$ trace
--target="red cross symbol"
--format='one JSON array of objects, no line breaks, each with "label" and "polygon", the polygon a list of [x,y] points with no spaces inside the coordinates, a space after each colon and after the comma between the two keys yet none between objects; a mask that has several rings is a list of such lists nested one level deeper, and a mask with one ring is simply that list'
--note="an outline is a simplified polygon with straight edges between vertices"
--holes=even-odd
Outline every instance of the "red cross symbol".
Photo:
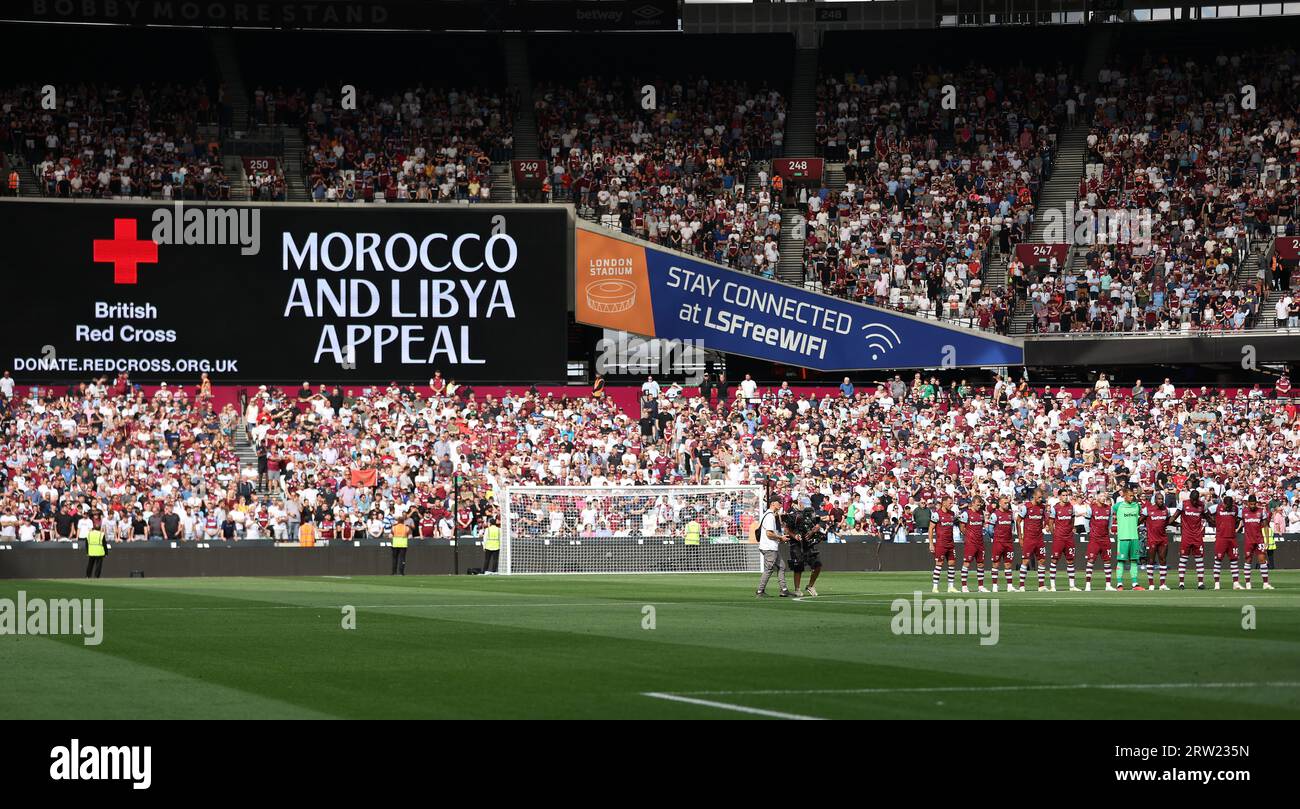
[{"label": "red cross symbol", "polygon": [[158,245],[151,240],[140,240],[136,239],[137,223],[136,219],[114,219],[114,239],[97,239],[93,241],[94,263],[114,263],[114,284],[137,284],[137,271],[139,263],[158,263]]}]

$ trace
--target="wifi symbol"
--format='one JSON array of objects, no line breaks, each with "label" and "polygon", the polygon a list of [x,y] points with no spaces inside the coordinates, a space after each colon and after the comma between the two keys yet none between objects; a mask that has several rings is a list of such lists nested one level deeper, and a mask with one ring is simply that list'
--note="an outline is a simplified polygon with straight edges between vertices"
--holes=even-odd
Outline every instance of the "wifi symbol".
[{"label": "wifi symbol", "polygon": [[869,332],[864,336],[869,348],[873,350],[871,358],[876,361],[880,355],[900,344],[901,339],[895,330],[883,323],[873,322],[862,326],[862,330]]}]

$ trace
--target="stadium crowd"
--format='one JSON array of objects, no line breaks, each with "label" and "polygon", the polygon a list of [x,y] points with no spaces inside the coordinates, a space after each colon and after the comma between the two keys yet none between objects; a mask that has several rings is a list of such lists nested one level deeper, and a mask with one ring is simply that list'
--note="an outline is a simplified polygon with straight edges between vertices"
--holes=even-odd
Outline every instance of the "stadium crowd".
[{"label": "stadium crowd", "polygon": [[920,67],[911,76],[854,74],[825,77],[818,92],[817,131],[820,147],[827,158],[844,160],[845,187],[836,194],[825,187],[806,197],[805,273],[808,282],[832,294],[926,316],[963,320],[1005,332],[1010,301],[1004,289],[985,289],[982,271],[994,251],[1008,255],[1032,225],[1036,192],[1051,172],[1058,124],[1077,103],[1080,92],[1066,71],[1018,68],[999,72],[977,64],[959,73]]},{"label": "stadium crowd", "polygon": [[[1035,331],[1149,331],[1238,330],[1253,324],[1261,312],[1266,290],[1264,271],[1243,279],[1239,274],[1252,241],[1293,229],[1298,197],[1296,168],[1300,142],[1297,124],[1300,75],[1294,50],[1264,50],[1196,58],[1149,55],[1140,62],[1103,68],[1087,142],[1089,167],[1078,188],[1080,220],[1098,231],[1095,243],[1086,249],[1081,266],[1049,268],[1045,273],[1017,266],[1011,272],[1014,288],[1031,302]],[[1097,219],[1103,215],[1118,222],[1113,230]]]},{"label": "stadium crowd", "polygon": [[[654,108],[644,109],[635,90],[648,82],[588,77],[575,83],[543,83],[536,90],[535,112],[541,146],[553,173],[542,190],[550,200],[570,201],[608,227],[738,269],[773,277],[778,257],[781,201],[756,163],[782,153],[786,103],[778,90],[741,83],[698,79],[653,82],[657,87]],[[752,167],[756,182],[749,181]]]},{"label": "stadium crowd", "polygon": [[448,89],[419,86],[389,93],[362,93],[353,108],[343,109],[337,93],[321,87],[308,97],[304,91],[296,91],[277,112],[278,119],[304,127],[306,146],[304,165],[308,190],[314,201],[343,202],[383,200],[389,202],[481,202],[490,199],[492,162],[509,159],[513,140],[510,107],[503,94],[479,88]]},{"label": "stadium crowd", "polygon": [[192,84],[165,84],[127,87],[110,84],[85,83],[60,90],[53,109],[43,107],[44,93],[39,87],[22,85],[0,90],[0,151],[21,154],[34,169],[42,195],[67,198],[149,197],[159,199],[216,200],[230,198],[230,183],[223,170],[219,139],[213,134],[220,120],[219,89],[215,93],[203,82]]},{"label": "stadium crowd", "polygon": [[[541,150],[551,171],[544,188],[545,198],[573,202],[611,228],[771,278],[778,262],[782,203],[796,202],[804,212],[806,281],[831,294],[921,315],[953,319],[1005,332],[1018,304],[1029,308],[1031,328],[1041,331],[1240,329],[1256,321],[1265,299],[1264,273],[1238,278],[1253,239],[1293,229],[1300,197],[1295,167],[1300,141],[1296,128],[1299,75],[1295,50],[1267,48],[1197,58],[1160,55],[1106,65],[1092,93],[1063,65],[1003,67],[975,62],[957,70],[926,65],[901,72],[823,74],[817,89],[815,132],[818,149],[831,161],[843,161],[844,188],[786,190],[762,162],[783,152],[787,100],[774,88],[737,81],[628,79],[606,76],[538,83],[533,102]],[[304,179],[313,201],[483,201],[491,198],[492,166],[512,154],[512,103],[500,90],[415,87],[364,93],[346,110],[334,90],[257,86],[250,95],[249,124],[301,126],[305,136]],[[0,91],[0,150],[24,154],[36,171],[43,194],[68,197],[230,198],[218,143],[199,130],[223,122],[223,89],[201,83],[142,87],[87,84],[61,94],[56,110],[44,110],[34,86]],[[1067,267],[1030,268],[1010,259],[1005,287],[984,282],[992,256],[1009,256],[1033,225],[1037,192],[1051,175],[1060,126],[1089,122],[1088,170],[1077,191],[1080,212],[1143,211],[1150,216],[1139,238],[1100,240]],[[250,198],[274,201],[288,196],[278,161],[248,176]],[[655,104],[644,105],[640,87],[656,86]]]},{"label": "stadium crowd", "polygon": [[[534,104],[541,147],[551,169],[545,198],[573,202],[611,228],[771,278],[778,263],[782,202],[798,202],[805,216],[804,265],[808,284],[846,298],[1005,332],[1022,301],[1035,331],[1241,329],[1256,321],[1266,294],[1264,273],[1238,278],[1252,239],[1294,228],[1297,202],[1296,57],[1294,50],[1267,50],[1202,59],[1160,56],[1102,69],[1095,95],[1084,91],[1066,68],[970,66],[960,72],[927,66],[899,73],[824,75],[817,91],[817,145],[831,160],[843,160],[845,188],[786,191],[761,162],[782,152],[786,111],[780,91],[735,81],[657,80],[657,102],[647,110],[636,91],[643,82],[606,77],[538,84]],[[335,91],[256,87],[251,96],[250,123],[300,125],[306,136],[304,167],[309,194],[316,201],[483,201],[491,197],[492,165],[512,152],[511,105],[500,92],[419,87],[361,95],[354,109],[343,109]],[[218,143],[199,135],[199,126],[220,122],[220,94],[201,84],[129,88],[87,84],[61,96],[57,110],[43,111],[32,87],[8,89],[0,100],[0,148],[27,154],[47,196],[229,199]],[[1058,128],[1091,118],[1087,172],[1079,187],[1078,211],[1141,211],[1148,216],[1135,238],[1100,239],[1066,267],[1025,267],[1010,255],[1034,223],[1036,193],[1051,173]],[[284,174],[277,161],[248,176],[250,198],[275,201],[287,198]],[[1006,287],[985,284],[986,267],[994,255],[1009,257]],[[1242,74],[1254,81],[1249,105],[1239,97]]]},{"label": "stadium crowd", "polygon": [[[1112,389],[1103,375],[1089,391],[1040,388],[1002,378],[991,389],[916,377],[821,393],[711,380],[703,392],[646,382],[638,414],[627,414],[607,396],[554,396],[529,390],[482,396],[437,376],[428,387],[260,389],[248,396],[240,413],[231,405],[216,409],[206,380],[191,389],[163,386],[148,397],[124,376],[63,389],[37,388],[20,396],[7,372],[0,381],[0,537],[27,541],[76,538],[88,529],[90,512],[112,515],[114,539],[295,538],[299,523],[312,521],[320,539],[386,536],[396,520],[411,519],[423,536],[481,532],[506,485],[762,484],[791,503],[814,505],[827,513],[834,533],[893,535],[925,531],[941,497],[1025,500],[1036,486],[1080,504],[1133,482],[1147,498],[1160,491],[1171,507],[1197,490],[1208,503],[1227,493],[1240,502],[1253,493],[1268,507],[1277,533],[1300,533],[1300,405],[1284,377],[1274,391],[1177,389],[1167,381],[1153,388]],[[575,502],[565,524],[583,536],[633,535],[644,522],[585,511]],[[753,515],[683,514],[680,502],[665,497],[653,501],[655,531],[680,535],[691,516],[738,535],[717,520],[748,520]],[[241,464],[235,445],[245,430],[257,451],[256,464]]]}]

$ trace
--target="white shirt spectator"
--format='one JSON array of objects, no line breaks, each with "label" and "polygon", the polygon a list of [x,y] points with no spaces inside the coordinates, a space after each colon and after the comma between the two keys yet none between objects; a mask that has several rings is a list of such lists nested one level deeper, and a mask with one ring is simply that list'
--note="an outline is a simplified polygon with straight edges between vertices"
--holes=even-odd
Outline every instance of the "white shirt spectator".
[{"label": "white shirt spectator", "polygon": [[760,530],[759,547],[760,551],[778,551],[780,548],[780,543],[768,536],[768,531],[780,534],[781,530],[777,516],[771,510],[764,513],[760,523]]}]

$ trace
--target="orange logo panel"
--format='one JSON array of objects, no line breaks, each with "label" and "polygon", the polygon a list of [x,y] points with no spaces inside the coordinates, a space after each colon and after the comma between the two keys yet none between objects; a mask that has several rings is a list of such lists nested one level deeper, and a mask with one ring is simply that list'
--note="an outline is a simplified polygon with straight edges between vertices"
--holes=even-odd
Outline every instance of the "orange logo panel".
[{"label": "orange logo panel", "polygon": [[654,336],[653,312],[644,247],[580,229],[576,233],[575,284],[576,320],[586,324],[621,330],[644,336]]}]

